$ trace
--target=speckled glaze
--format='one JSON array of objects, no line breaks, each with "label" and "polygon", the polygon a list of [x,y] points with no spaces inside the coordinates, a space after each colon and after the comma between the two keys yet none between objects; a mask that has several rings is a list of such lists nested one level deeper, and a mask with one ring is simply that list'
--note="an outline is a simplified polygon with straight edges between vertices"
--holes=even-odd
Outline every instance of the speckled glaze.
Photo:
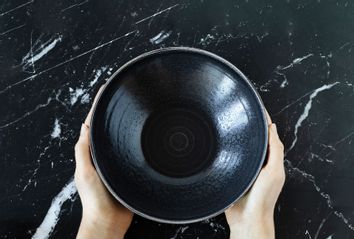
[{"label": "speckled glaze", "polygon": [[[263,105],[260,98],[246,77],[234,66],[225,60],[209,52],[193,48],[175,47],[157,50],[143,54],[124,65],[110,78],[99,97],[94,110],[91,128],[91,147],[95,166],[108,189],[121,203],[139,215],[156,221],[172,223],[189,223],[206,219],[221,213],[247,191],[257,175],[263,163],[267,148],[267,124]],[[172,149],[175,145],[170,139],[180,140],[177,150]],[[148,123],[150,118],[154,118],[152,123]],[[144,130],[148,131],[144,137]],[[178,138],[178,134],[185,136]]]}]

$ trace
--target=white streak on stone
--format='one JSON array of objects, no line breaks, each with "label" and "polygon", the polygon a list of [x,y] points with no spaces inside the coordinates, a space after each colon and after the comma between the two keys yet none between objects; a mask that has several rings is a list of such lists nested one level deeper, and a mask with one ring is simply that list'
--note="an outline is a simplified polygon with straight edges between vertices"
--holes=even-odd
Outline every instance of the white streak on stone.
[{"label": "white streak on stone", "polygon": [[305,232],[305,235],[309,236],[308,237],[308,239],[312,239],[312,238],[309,232],[308,231],[307,229]]},{"label": "white streak on stone", "polygon": [[302,61],[314,55],[311,53],[307,55],[299,58],[295,58],[292,63],[294,64],[298,64]]},{"label": "white streak on stone", "polygon": [[61,10],[61,12],[63,12],[72,8],[80,6],[84,4],[88,3],[89,0],[85,0],[85,1],[75,4],[69,6]]},{"label": "white streak on stone", "polygon": [[41,224],[37,229],[35,233],[32,238],[33,239],[45,239],[49,238],[49,237],[53,231],[59,219],[61,208],[64,202],[70,199],[74,196],[77,191],[74,180],[70,180],[68,184],[64,186],[60,193],[53,199],[50,207],[44,219]]},{"label": "white streak on stone", "polygon": [[81,104],[86,104],[90,102],[90,95],[87,93],[85,93],[81,98],[81,102],[80,100]]},{"label": "white streak on stone", "polygon": [[29,116],[40,109],[45,107],[49,105],[53,99],[54,98],[49,97],[47,100],[47,102],[42,104],[37,105],[34,109],[25,113],[21,116],[5,124],[1,125],[0,126],[0,130],[7,127],[12,125],[20,121]]},{"label": "white streak on stone", "polygon": [[142,19],[134,23],[135,25],[145,21],[156,16],[161,14],[167,11],[170,11],[171,9],[176,7],[180,5],[178,4],[176,4],[172,6],[167,8],[155,13],[152,15]]},{"label": "white streak on stone", "polygon": [[289,83],[287,78],[285,74],[278,72],[276,73],[280,75],[284,78],[284,79],[280,86],[280,88],[285,88]]},{"label": "white streak on stone", "polygon": [[55,119],[53,131],[52,130],[51,137],[54,138],[52,139],[57,138],[60,136],[61,132],[61,127],[59,123],[59,120],[57,119]]},{"label": "white streak on stone", "polygon": [[61,41],[62,40],[62,36],[60,36],[53,40],[50,40],[42,44],[41,44],[39,48],[35,49],[31,46],[29,53],[27,53],[24,57],[23,56],[22,63],[25,69],[28,65],[32,65],[37,61],[40,59],[55,47],[57,43]]},{"label": "white streak on stone", "polygon": [[285,106],[279,111],[271,115],[273,116],[277,115],[281,113],[285,110],[292,106],[300,101],[305,97],[306,97],[312,93],[312,91],[308,92],[305,94],[301,96],[295,100],[291,102]]},{"label": "white streak on stone", "polygon": [[276,67],[279,69],[277,70],[284,70],[290,68],[291,68],[295,65],[299,64],[304,60],[308,58],[313,56],[315,54],[311,53],[302,57],[296,58],[288,65],[283,67],[281,66]]},{"label": "white streak on stone", "polygon": [[171,35],[172,31],[165,32],[167,31],[164,30],[162,31],[155,36],[150,39],[150,42],[155,45],[156,45],[162,42],[166,39]]},{"label": "white streak on stone", "polygon": [[310,153],[311,157],[310,161],[311,160],[315,158],[319,160],[318,161],[324,162],[332,164],[334,163],[333,161],[326,158],[324,158],[314,153]]},{"label": "white streak on stone", "polygon": [[55,47],[57,43],[61,41],[62,37],[60,35],[59,37],[53,40],[50,44],[42,46],[44,47],[40,49],[42,50],[41,51],[34,55],[33,56],[32,60],[30,61],[34,62],[38,61],[40,59]]},{"label": "white streak on stone", "polygon": [[350,41],[345,43],[339,47],[339,50],[341,50],[345,47],[351,44],[352,43],[354,42]]},{"label": "white streak on stone", "polygon": [[218,232],[219,229],[224,230],[226,229],[221,225],[219,223],[211,222],[209,223],[211,224],[209,224],[214,231],[214,232]]},{"label": "white streak on stone", "polygon": [[27,189],[29,185],[31,185],[32,182],[34,182],[34,186],[36,186],[36,180],[33,179],[36,177],[36,176],[39,168],[36,168],[33,172],[32,176],[29,178],[27,184],[23,187],[22,192],[23,192]]},{"label": "white streak on stone", "polygon": [[262,42],[263,38],[269,35],[269,32],[265,32],[264,34],[260,36],[256,35],[257,40],[260,42]]},{"label": "white streak on stone", "polygon": [[184,227],[180,227],[176,230],[175,234],[169,239],[176,239],[178,236],[183,234],[185,230],[186,230],[190,227],[188,226],[182,226]]},{"label": "white streak on stone", "polygon": [[84,95],[85,91],[81,88],[76,88],[75,90],[70,87],[69,89],[70,95],[70,104],[73,105],[77,102],[80,96]]},{"label": "white streak on stone", "polygon": [[95,75],[92,81],[90,81],[89,86],[91,87],[95,85],[95,84],[98,80],[102,74],[103,73],[107,70],[108,67],[106,66],[104,66],[96,70]]},{"label": "white streak on stone", "polygon": [[186,230],[190,227],[189,226],[185,226],[181,228],[181,233],[182,235],[185,231]]},{"label": "white streak on stone", "polygon": [[111,75],[112,73],[113,68],[112,67],[108,69],[107,74],[107,75]]},{"label": "white streak on stone", "polygon": [[291,145],[287,151],[286,151],[285,155],[294,147],[297,141],[298,137],[297,138],[298,130],[301,126],[303,122],[308,116],[312,106],[312,102],[315,97],[321,92],[325,90],[327,90],[340,83],[338,82],[336,82],[328,85],[324,85],[313,91],[313,93],[309,96],[309,100],[307,104],[306,104],[303,112],[300,116],[298,120],[295,125],[294,135],[294,139]]},{"label": "white streak on stone", "polygon": [[199,44],[202,44],[200,45],[206,46],[210,44],[214,39],[215,41],[215,37],[213,35],[209,34],[207,34],[203,39],[203,36],[200,40]]},{"label": "white streak on stone", "polygon": [[12,32],[13,31],[21,28],[25,26],[27,24],[23,24],[18,26],[17,26],[7,30],[1,33],[0,32],[0,36],[3,36],[7,34]]},{"label": "white streak on stone", "polygon": [[38,76],[43,74],[51,70],[61,66],[79,58],[106,46],[107,46],[113,43],[114,42],[126,37],[138,31],[136,30],[134,30],[116,38],[114,38],[114,39],[99,45],[89,50],[84,52],[65,61],[59,63],[53,66],[43,70],[37,73],[23,79],[19,81],[7,86],[4,88],[0,90],[0,94],[1,94],[9,90],[15,86],[22,84],[28,81],[32,81],[34,79]]},{"label": "white streak on stone", "polygon": [[[292,172],[300,174],[303,178],[309,181],[313,185],[315,189],[320,195],[322,197],[325,199],[328,207],[333,210],[334,209],[333,205],[332,200],[329,194],[322,191],[320,187],[318,185],[316,181],[314,176],[298,168],[293,166],[291,162],[289,160],[285,159],[285,164],[286,168],[288,171],[288,173],[292,173]],[[343,214],[343,213],[336,210],[332,211],[338,218],[342,220],[342,221],[350,230],[354,231],[354,227],[351,223]]]},{"label": "white streak on stone", "polygon": [[288,84],[289,86],[289,82],[286,75],[283,73],[281,71],[294,67],[294,65],[300,64],[302,61],[308,58],[313,56],[315,54],[310,53],[310,54],[303,56],[304,57],[295,58],[289,65],[285,66],[278,65],[275,70],[275,73],[283,77],[283,80],[281,84],[280,83],[280,88],[285,88]]},{"label": "white streak on stone", "polygon": [[323,219],[322,220],[318,228],[314,237],[314,239],[318,239],[319,234],[323,226],[329,218],[330,217],[332,213],[330,213]]},{"label": "white streak on stone", "polygon": [[334,151],[336,146],[344,141],[346,141],[346,140],[354,135],[354,131],[353,131],[351,132],[350,132],[345,136],[337,141],[332,145],[330,145],[330,148],[331,146]]},{"label": "white streak on stone", "polygon": [[0,13],[0,17],[12,12],[16,10],[26,6],[34,2],[34,0],[30,0],[32,1],[29,1],[20,5],[19,5],[16,7],[6,11],[7,12]]},{"label": "white streak on stone", "polygon": [[350,221],[344,216],[342,212],[334,211],[334,214],[344,222],[350,230],[354,231],[354,225],[350,223]]}]

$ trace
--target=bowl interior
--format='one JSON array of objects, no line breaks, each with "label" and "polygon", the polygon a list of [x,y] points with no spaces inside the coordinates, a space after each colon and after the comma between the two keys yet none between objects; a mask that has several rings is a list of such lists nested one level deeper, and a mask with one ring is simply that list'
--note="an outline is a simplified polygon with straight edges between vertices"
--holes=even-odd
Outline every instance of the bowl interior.
[{"label": "bowl interior", "polygon": [[107,187],[116,198],[136,213],[152,219],[168,222],[189,222],[208,217],[220,212],[231,204],[245,192],[253,181],[263,163],[267,144],[267,131],[262,103],[255,91],[247,80],[239,71],[220,59],[203,51],[171,49],[159,51],[142,56],[125,65],[112,77],[102,93],[95,107],[91,130],[91,147],[95,165]]}]

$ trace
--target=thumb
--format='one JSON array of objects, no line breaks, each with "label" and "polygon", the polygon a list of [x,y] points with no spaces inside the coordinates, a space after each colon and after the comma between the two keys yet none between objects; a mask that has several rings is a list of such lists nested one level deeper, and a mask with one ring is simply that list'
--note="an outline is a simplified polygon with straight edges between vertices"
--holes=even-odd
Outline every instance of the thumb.
[{"label": "thumb", "polygon": [[80,134],[80,136],[75,146],[75,154],[76,170],[80,171],[92,166],[90,150],[89,145],[89,128],[84,124],[82,124]]}]

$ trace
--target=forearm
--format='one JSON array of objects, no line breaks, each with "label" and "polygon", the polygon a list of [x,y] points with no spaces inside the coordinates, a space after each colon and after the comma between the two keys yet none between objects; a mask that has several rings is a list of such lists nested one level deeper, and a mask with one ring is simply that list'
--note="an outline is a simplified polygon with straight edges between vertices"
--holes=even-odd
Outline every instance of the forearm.
[{"label": "forearm", "polygon": [[241,223],[236,226],[230,226],[230,239],[274,239],[275,235],[274,222],[272,217],[268,217],[260,220],[248,220],[247,222]]},{"label": "forearm", "polygon": [[119,229],[117,225],[109,224],[98,221],[87,220],[83,218],[80,224],[79,230],[77,235],[77,239],[94,239],[98,238],[103,239],[122,239],[124,238],[125,232]]}]

